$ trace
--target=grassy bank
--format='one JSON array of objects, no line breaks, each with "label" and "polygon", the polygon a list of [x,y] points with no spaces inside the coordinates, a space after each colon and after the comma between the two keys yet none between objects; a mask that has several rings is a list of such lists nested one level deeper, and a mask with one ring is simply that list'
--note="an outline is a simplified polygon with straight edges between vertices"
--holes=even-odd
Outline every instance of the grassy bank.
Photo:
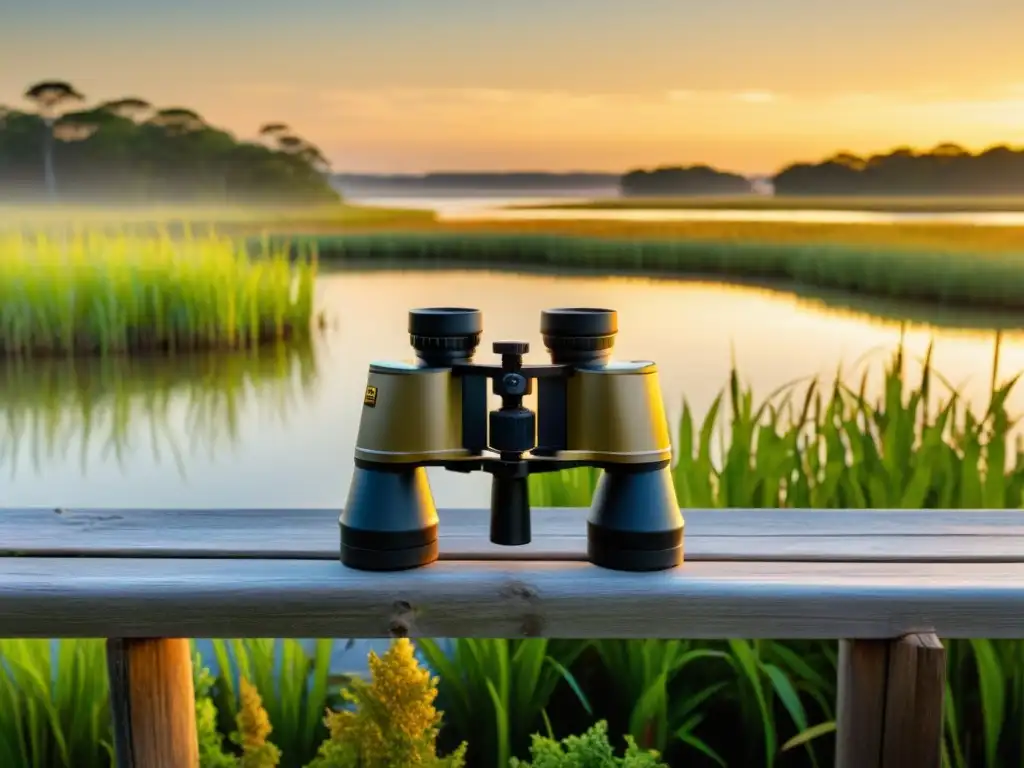
[{"label": "grassy bank", "polygon": [[127,235],[106,235],[92,231],[79,234],[50,235],[0,234],[0,354],[9,358],[46,355],[168,353],[206,349],[232,350],[309,334],[313,311],[313,284],[316,272],[315,258],[294,262],[284,249],[265,246],[254,255],[239,241],[213,236],[180,239]]},{"label": "grassy bank", "polygon": [[[458,641],[450,657],[430,641],[419,641],[420,652],[440,679],[437,706],[445,713],[437,750],[445,755],[467,741],[469,767],[504,766],[507,755],[526,756],[532,733],[579,734],[599,719],[608,722],[611,743],[620,748],[627,733],[643,747],[662,750],[669,765],[790,768],[833,764],[837,649],[834,641],[735,640],[715,642],[619,640],[575,641],[471,639]],[[882,395],[868,401],[861,387],[847,389],[837,380],[799,384],[761,400],[734,371],[706,415],[685,407],[677,431],[674,476],[680,500],[686,506],[929,508],[1021,508],[1024,489],[1024,457],[1005,448],[1013,418],[1004,405],[1016,379],[993,379],[990,407],[974,417],[928,364],[914,382],[905,375],[903,355],[897,350],[882,369],[867,370],[866,378],[880,378]],[[15,755],[9,763],[34,768],[110,766],[106,674],[100,641],[64,641],[56,659],[46,641],[0,641],[6,695],[0,698],[0,756]],[[295,641],[214,641],[219,677],[198,687],[211,698],[197,704],[202,732],[227,744],[246,702],[239,685],[243,677],[257,689],[273,727],[268,738],[281,749],[281,768],[308,766],[327,734],[319,713],[342,702],[330,675],[331,640],[318,641],[308,655]],[[945,766],[997,768],[1024,763],[1024,746],[1017,728],[1024,713],[1024,641],[948,641],[948,696],[945,714]],[[530,479],[536,505],[587,505],[597,473],[575,470]],[[201,768],[232,768],[239,764],[209,759]],[[55,686],[41,684],[56,673]]]},{"label": "grassy bank", "polygon": [[986,253],[1024,253],[1024,227],[971,226],[956,224],[925,223],[915,224],[844,224],[769,222],[695,221],[568,220],[474,220],[441,222],[427,226],[413,222],[393,222],[383,229],[403,233],[438,233],[456,235],[539,235],[629,240],[668,240],[731,244],[737,243],[808,246],[813,245],[885,250],[918,250],[967,254]]},{"label": "grassy bank", "polygon": [[414,266],[467,265],[511,269],[545,267],[559,270],[710,278],[841,291],[880,298],[989,309],[1024,310],[1024,248],[1018,253],[960,253],[905,249],[895,250],[852,246],[732,241],[649,239],[645,240],[529,234],[403,233],[392,232],[319,239],[315,241],[321,258],[363,264],[401,262]]},{"label": "grassy bank", "polygon": [[791,210],[848,211],[888,213],[963,213],[996,211],[1001,212],[1024,212],[1024,197],[1017,196],[925,197],[903,196],[882,197],[868,196],[780,196],[746,195],[742,196],[639,197],[597,199],[581,202],[522,205],[510,205],[510,209],[529,210],[634,210],[639,209],[662,210]]}]

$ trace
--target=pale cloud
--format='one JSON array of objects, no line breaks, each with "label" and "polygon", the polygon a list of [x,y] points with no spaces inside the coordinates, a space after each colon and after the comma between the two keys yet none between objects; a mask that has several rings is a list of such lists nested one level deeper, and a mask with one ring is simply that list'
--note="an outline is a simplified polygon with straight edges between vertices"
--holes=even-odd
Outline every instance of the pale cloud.
[{"label": "pale cloud", "polygon": [[744,103],[759,104],[771,103],[777,100],[776,94],[770,91],[755,90],[751,91],[743,91],[733,94],[733,98]]},{"label": "pale cloud", "polygon": [[692,90],[669,90],[666,95],[667,100],[671,102],[678,102],[687,101],[695,97],[698,94]]},{"label": "pale cloud", "polygon": [[715,101],[735,101],[744,103],[759,104],[771,103],[780,99],[780,95],[775,92],[762,90],[745,90],[741,91],[711,90],[678,89],[665,92],[665,99],[670,102]]}]

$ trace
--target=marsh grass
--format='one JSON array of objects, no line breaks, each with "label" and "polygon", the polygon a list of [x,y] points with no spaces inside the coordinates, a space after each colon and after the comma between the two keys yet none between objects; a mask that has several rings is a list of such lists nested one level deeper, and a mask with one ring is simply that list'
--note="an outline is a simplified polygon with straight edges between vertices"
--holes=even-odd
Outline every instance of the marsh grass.
[{"label": "marsh grass", "polygon": [[139,357],[59,357],[0,360],[0,465],[11,477],[28,465],[38,472],[44,464],[75,458],[84,473],[91,458],[119,463],[141,450],[150,450],[155,463],[169,457],[182,475],[185,471],[185,456],[204,450],[213,456],[218,450],[238,443],[245,410],[257,407],[283,422],[302,400],[314,392],[318,382],[317,358],[312,340],[307,338],[228,353],[202,353]]},{"label": "marsh grass", "polygon": [[548,713],[549,703],[557,686],[564,683],[574,692],[578,709],[591,713],[590,705],[569,669],[587,646],[584,642],[569,640],[483,640],[464,638],[454,640],[454,649],[450,653],[434,640],[418,640],[419,651],[425,656],[428,665],[440,678],[438,705],[445,713],[444,743],[450,747],[466,742],[469,746],[467,759],[470,765],[506,766],[513,755],[526,755],[532,734],[540,730],[551,735],[551,718],[555,713]]},{"label": "marsh grass", "polygon": [[[733,221],[633,221],[613,218],[597,219],[481,219],[440,221],[429,225],[409,220],[392,221],[385,231],[363,233],[385,239],[389,234],[407,237],[517,237],[534,238],[551,236],[625,241],[687,241],[702,244],[731,244],[738,243],[801,246],[843,246],[860,250],[938,252],[968,255],[998,253],[1021,254],[1023,226],[975,226],[952,223],[924,222],[890,224]],[[330,237],[323,233],[323,240],[337,240]]]},{"label": "marsh grass", "polygon": [[254,254],[241,240],[213,235],[177,239],[155,236],[111,235],[90,231],[27,235],[19,232],[0,234],[0,357],[17,358],[40,356],[101,355],[186,352],[206,349],[234,350],[308,334],[312,323],[316,254],[305,252],[295,262],[287,250],[266,244]]},{"label": "marsh grass", "polygon": [[1014,251],[957,251],[963,238],[953,237],[928,245],[909,247],[866,247],[853,242],[815,242],[813,233],[803,233],[808,240],[778,241],[743,235],[742,230],[720,239],[629,238],[553,234],[464,232],[363,234],[337,238],[316,238],[299,242],[315,242],[321,258],[365,264],[402,261],[410,266],[489,266],[496,269],[556,268],[559,272],[598,271],[613,274],[713,278],[717,280],[831,290],[895,300],[996,310],[1024,311],[1024,230],[1015,230]]},{"label": "marsh grass", "polygon": [[102,640],[29,640],[1,639],[0,644],[0,765],[30,768],[110,768],[113,764],[113,753],[105,647]]}]

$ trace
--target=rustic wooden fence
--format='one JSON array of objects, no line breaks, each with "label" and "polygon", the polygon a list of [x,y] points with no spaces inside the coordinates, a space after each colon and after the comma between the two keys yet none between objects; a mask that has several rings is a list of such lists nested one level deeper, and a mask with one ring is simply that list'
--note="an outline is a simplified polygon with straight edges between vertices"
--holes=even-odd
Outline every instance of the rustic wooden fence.
[{"label": "rustic wooden fence", "polygon": [[395,573],[349,571],[338,562],[337,510],[66,510],[32,509],[0,511],[0,637],[107,637],[118,768],[194,768],[197,764],[191,659],[187,637],[506,637],[543,636],[571,638],[837,638],[841,642],[836,765],[842,768],[929,768],[940,765],[945,654],[938,637],[1024,638],[1024,517],[1020,512],[935,511],[686,510],[686,565],[669,572],[640,574],[606,571],[585,563],[585,509],[534,509],[534,543],[517,549],[489,544],[487,510],[457,509],[441,511],[442,561],[424,569]]}]

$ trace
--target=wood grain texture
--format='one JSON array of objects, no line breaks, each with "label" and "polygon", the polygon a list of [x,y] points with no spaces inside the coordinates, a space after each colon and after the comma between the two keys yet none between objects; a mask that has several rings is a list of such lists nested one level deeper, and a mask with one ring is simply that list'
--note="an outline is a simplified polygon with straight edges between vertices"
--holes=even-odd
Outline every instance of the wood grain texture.
[{"label": "wood grain texture", "polygon": [[131,739],[131,711],[129,698],[130,694],[128,683],[128,655],[127,650],[129,641],[117,637],[106,641],[106,651],[110,691],[109,698],[113,735],[115,764],[116,768],[133,768],[134,762]]},{"label": "wood grain texture", "polygon": [[938,636],[930,634],[913,634],[890,640],[845,640],[840,643],[837,704],[836,768],[940,768],[942,742],[946,655]]},{"label": "wood grain texture", "polygon": [[117,768],[199,768],[191,656],[188,639],[161,639],[139,638],[113,640],[108,645],[108,668],[110,672],[112,713],[114,717],[114,727]]},{"label": "wood grain texture", "polygon": [[889,649],[889,640],[840,640],[838,667],[836,748],[835,768],[879,768],[882,751]]},{"label": "wood grain texture", "polygon": [[397,574],[350,571],[336,562],[309,560],[210,560],[66,558],[0,558],[0,636],[41,637],[386,637],[403,635],[432,637],[771,638],[888,638],[931,631],[943,637],[1024,638],[1024,564],[828,563],[695,562],[669,572],[638,574],[609,571],[583,563],[446,562]]},{"label": "wood grain texture", "polygon": [[[800,510],[686,510],[686,556],[689,561],[722,560],[893,562],[1024,562],[1024,514],[1018,511]],[[0,555],[135,557],[338,559],[338,510],[98,510],[0,509]],[[573,508],[536,508],[533,515],[534,542],[524,547],[501,547],[488,542],[488,509],[450,509],[441,511],[441,553],[445,560],[585,560],[587,509]]]},{"label": "wood grain texture", "polygon": [[945,685],[946,653],[938,637],[933,634],[907,636],[889,644],[888,682],[887,686],[881,768],[904,768],[911,765],[923,768],[940,768],[941,764]]}]

